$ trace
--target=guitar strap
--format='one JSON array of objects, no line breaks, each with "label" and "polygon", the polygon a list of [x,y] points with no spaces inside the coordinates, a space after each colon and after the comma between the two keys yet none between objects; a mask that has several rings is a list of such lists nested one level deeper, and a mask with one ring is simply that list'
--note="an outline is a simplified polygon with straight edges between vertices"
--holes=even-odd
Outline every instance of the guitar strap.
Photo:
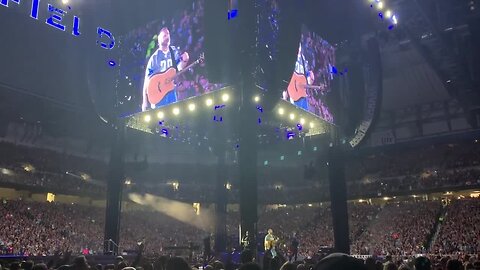
[{"label": "guitar strap", "polygon": [[169,49],[172,61],[173,64],[174,62],[174,67],[178,73],[178,63],[176,59],[175,58],[175,54],[173,48],[172,50],[172,46],[170,46]]},{"label": "guitar strap", "polygon": [[302,52],[301,57],[302,61],[302,65],[304,69],[304,76],[305,76],[307,80],[307,85],[308,83],[308,79],[307,72],[305,64],[304,56]]}]

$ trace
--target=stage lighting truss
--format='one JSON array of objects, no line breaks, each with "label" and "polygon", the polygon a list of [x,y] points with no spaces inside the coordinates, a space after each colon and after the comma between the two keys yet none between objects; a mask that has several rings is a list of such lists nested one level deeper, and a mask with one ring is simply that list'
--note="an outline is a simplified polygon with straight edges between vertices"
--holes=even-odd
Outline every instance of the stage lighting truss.
[{"label": "stage lighting truss", "polygon": [[384,20],[393,25],[397,25],[398,23],[398,17],[393,10],[388,8],[387,3],[383,0],[368,0],[368,3],[372,9],[374,9],[378,15],[382,20]]},{"label": "stage lighting truss", "polygon": [[[148,133],[186,143],[191,143],[198,141],[208,140],[207,132],[202,133],[202,129],[209,130],[210,134],[227,126],[228,131],[226,136],[228,141],[233,142],[239,137],[234,131],[237,124],[231,115],[238,112],[238,105],[233,87],[226,87],[216,91],[177,102],[151,110],[127,116],[125,120],[127,127]],[[289,102],[280,99],[272,113],[263,110],[261,106],[262,97],[261,90],[251,96],[252,109],[257,108],[257,119],[251,119],[259,123],[261,141],[267,141],[272,136],[288,138],[288,140],[295,139],[327,133],[333,125],[315,115],[300,108]]]}]

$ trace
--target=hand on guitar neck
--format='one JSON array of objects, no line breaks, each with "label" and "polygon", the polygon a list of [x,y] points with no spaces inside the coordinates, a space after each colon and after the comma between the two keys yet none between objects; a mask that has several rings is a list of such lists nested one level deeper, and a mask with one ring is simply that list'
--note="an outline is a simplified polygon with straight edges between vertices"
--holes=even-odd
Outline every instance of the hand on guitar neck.
[{"label": "hand on guitar neck", "polygon": [[295,72],[293,74],[290,82],[287,89],[288,95],[295,102],[302,98],[308,97],[307,93],[307,89],[312,89],[325,90],[325,87],[323,85],[321,86],[310,85],[309,83],[313,82],[313,78],[311,77],[312,75],[309,76],[310,80],[310,82],[307,81],[307,77],[303,74],[299,74]]}]

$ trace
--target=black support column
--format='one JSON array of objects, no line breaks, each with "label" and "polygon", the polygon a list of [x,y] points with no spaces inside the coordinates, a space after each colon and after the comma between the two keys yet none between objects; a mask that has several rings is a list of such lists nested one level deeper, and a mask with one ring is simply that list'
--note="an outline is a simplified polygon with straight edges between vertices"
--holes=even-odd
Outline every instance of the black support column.
[{"label": "black support column", "polygon": [[227,192],[225,184],[227,179],[226,166],[226,161],[225,163],[226,156],[225,147],[221,147],[217,151],[217,155],[218,163],[217,161],[216,186],[215,225],[215,252],[218,254],[226,251],[227,237],[226,222],[227,224]]},{"label": "black support column", "polygon": [[240,131],[239,157],[240,195],[241,232],[241,237],[242,239],[248,230],[250,239],[249,245],[249,249],[256,251],[257,218],[258,191],[257,188],[257,144],[255,116],[252,112],[256,113],[251,108],[244,106],[240,111],[243,124]]},{"label": "black support column", "polygon": [[345,175],[345,163],[344,159],[345,151],[342,146],[338,144],[338,138],[336,138],[335,131],[332,131],[334,139],[329,148],[328,157],[328,167],[331,205],[331,211],[333,223],[334,235],[335,251],[350,254],[348,217],[347,200],[347,195]]},{"label": "black support column", "polygon": [[248,230],[250,238],[249,248],[256,252],[257,216],[258,193],[257,188],[257,156],[258,152],[257,143],[258,117],[256,108],[252,101],[255,85],[255,80],[253,76],[254,67],[256,62],[256,45],[258,32],[257,25],[257,12],[254,0],[243,0],[238,2],[239,6],[239,11],[238,21],[239,25],[236,42],[237,48],[240,53],[239,58],[240,71],[237,86],[240,93],[241,102],[239,108],[238,117],[239,151],[238,155],[239,159],[240,197],[241,231],[240,237],[244,237]]},{"label": "black support column", "polygon": [[118,253],[120,225],[121,211],[122,195],[124,180],[124,154],[125,132],[125,126],[121,122],[112,129],[112,142],[109,167],[106,200],[105,228],[104,233],[104,252],[107,253],[111,252]]}]

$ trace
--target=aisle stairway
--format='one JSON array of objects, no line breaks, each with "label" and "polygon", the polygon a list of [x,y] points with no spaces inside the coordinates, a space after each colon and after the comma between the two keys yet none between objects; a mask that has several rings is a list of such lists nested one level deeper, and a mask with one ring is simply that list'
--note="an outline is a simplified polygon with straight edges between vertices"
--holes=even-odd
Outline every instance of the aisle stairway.
[{"label": "aisle stairway", "polygon": [[447,206],[443,206],[443,207],[436,222],[435,226],[433,230],[433,235],[428,243],[427,248],[428,251],[430,252],[434,246],[442,227],[443,221],[445,221],[448,213],[447,212]]}]

